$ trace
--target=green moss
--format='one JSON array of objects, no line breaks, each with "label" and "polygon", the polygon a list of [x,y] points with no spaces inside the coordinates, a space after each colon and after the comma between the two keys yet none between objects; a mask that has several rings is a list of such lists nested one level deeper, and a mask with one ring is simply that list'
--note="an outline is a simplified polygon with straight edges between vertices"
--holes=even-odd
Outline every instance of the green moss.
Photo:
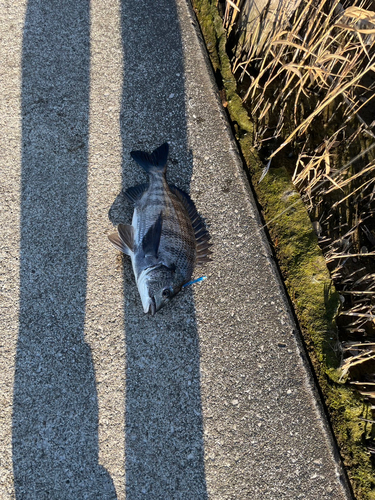
[{"label": "green moss", "polygon": [[326,395],[333,425],[340,447],[341,454],[354,490],[357,499],[362,499],[371,500],[375,499],[374,480],[374,474],[373,469],[369,455],[364,446],[364,440],[370,438],[372,433],[372,425],[361,419],[371,419],[371,412],[360,396],[355,393],[349,387],[343,386],[333,385],[324,391]]},{"label": "green moss", "polygon": [[355,391],[339,382],[340,371],[336,348],[338,344],[335,319],[339,304],[339,297],[333,286],[306,209],[299,195],[291,182],[286,169],[283,165],[272,168],[262,182],[258,182],[264,167],[253,147],[253,126],[237,92],[237,86],[226,51],[226,35],[215,3],[208,0],[193,0],[193,5],[198,17],[204,37],[209,47],[209,53],[215,71],[220,71],[228,105],[228,109],[242,153],[250,173],[255,191],[263,212],[289,295],[293,303],[309,355],[314,367],[330,416],[331,421],[349,477],[358,500],[375,500],[375,477],[370,457],[364,445],[365,440],[369,438],[373,427],[361,419],[372,419],[369,407]]},{"label": "green moss", "polygon": [[338,367],[339,363],[334,349],[336,340],[334,317],[339,306],[339,298],[331,283],[330,277],[307,211],[299,195],[294,189],[285,168],[280,167],[271,171],[257,187],[256,191],[261,203],[265,208],[264,214],[269,223],[269,228],[272,239],[277,243],[275,247],[282,272],[285,277],[285,282],[295,307],[296,311],[306,343],[310,348],[313,343],[315,354],[324,367],[331,372]]},{"label": "green moss", "polygon": [[228,106],[228,110],[231,116],[234,117],[239,130],[243,133],[253,133],[253,127],[248,117],[246,110],[243,108],[241,99],[237,93],[237,85],[232,73],[231,68],[230,61],[226,53],[226,34],[216,7],[216,3],[212,3],[208,0],[193,0],[193,6],[197,14],[198,18],[206,43],[210,44],[209,54],[214,71],[220,70]]}]

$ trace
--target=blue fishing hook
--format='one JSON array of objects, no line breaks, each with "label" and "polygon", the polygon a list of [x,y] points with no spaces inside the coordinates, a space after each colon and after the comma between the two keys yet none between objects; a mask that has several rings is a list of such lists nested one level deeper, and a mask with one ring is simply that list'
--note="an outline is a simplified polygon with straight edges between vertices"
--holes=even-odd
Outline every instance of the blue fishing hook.
[{"label": "blue fishing hook", "polygon": [[192,281],[187,282],[189,283],[184,284],[182,288],[184,288],[191,285],[196,283],[199,282],[200,282],[207,278],[207,276],[203,276],[199,278]]}]

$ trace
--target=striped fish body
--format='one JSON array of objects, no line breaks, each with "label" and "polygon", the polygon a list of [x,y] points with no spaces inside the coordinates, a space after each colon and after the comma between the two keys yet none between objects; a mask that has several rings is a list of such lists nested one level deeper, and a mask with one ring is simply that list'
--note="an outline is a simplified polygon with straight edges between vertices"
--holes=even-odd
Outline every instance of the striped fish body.
[{"label": "striped fish body", "polygon": [[130,256],[136,281],[145,313],[149,313],[153,315],[181,290],[182,286],[190,280],[196,264],[202,264],[209,260],[209,235],[191,200],[188,195],[174,186],[169,186],[165,178],[168,152],[168,144],[165,143],[151,154],[139,151],[132,152],[131,156],[140,164],[149,175],[149,183],[129,188],[125,194],[134,205],[134,212],[131,226],[120,224],[116,233],[109,236],[110,241],[119,249]]},{"label": "striped fish body", "polygon": [[132,259],[134,272],[137,280],[144,269],[154,264],[155,255],[144,255],[142,245],[148,230],[157,222],[160,215],[162,219],[160,240],[156,260],[169,268],[175,267],[179,272],[184,283],[190,279],[194,269],[196,254],[196,244],[195,233],[189,215],[179,199],[170,189],[163,174],[158,172],[150,175],[150,185],[143,195],[135,205],[132,223],[134,231],[135,250]]}]

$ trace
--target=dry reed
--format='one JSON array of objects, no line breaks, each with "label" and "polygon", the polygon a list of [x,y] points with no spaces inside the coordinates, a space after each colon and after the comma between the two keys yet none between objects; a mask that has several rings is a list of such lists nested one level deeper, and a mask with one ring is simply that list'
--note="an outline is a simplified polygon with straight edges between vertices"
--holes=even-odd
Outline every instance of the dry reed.
[{"label": "dry reed", "polygon": [[[277,18],[270,11],[270,1],[255,21],[249,14],[250,0],[226,0],[223,20],[232,48],[232,69],[237,78],[242,97],[253,117],[256,126],[255,146],[265,153],[267,164],[262,176],[267,174],[273,158],[283,156],[295,157],[294,169],[291,173],[292,180],[300,192],[309,209],[315,230],[336,287],[341,295],[342,307],[338,320],[341,331],[341,342],[343,358],[343,373],[349,375],[354,386],[372,381],[375,358],[375,272],[375,209],[375,135],[372,129],[375,125],[375,115],[371,101],[375,95],[375,12],[367,8],[364,2],[356,1],[346,9],[338,0],[308,0],[294,3],[294,14],[281,9]],[[375,391],[363,389],[359,392],[375,402]]]}]

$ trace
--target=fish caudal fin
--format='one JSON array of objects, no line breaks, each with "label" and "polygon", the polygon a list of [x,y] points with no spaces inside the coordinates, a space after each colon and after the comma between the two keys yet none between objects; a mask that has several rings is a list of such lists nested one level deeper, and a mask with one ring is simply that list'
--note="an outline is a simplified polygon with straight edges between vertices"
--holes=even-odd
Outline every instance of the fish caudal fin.
[{"label": "fish caudal fin", "polygon": [[163,172],[165,169],[167,161],[169,149],[168,143],[164,143],[150,154],[146,152],[140,151],[132,151],[130,154],[133,159],[148,173],[154,171],[154,172],[159,171]]}]

